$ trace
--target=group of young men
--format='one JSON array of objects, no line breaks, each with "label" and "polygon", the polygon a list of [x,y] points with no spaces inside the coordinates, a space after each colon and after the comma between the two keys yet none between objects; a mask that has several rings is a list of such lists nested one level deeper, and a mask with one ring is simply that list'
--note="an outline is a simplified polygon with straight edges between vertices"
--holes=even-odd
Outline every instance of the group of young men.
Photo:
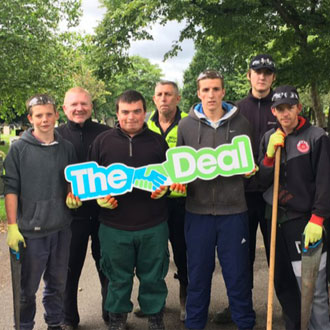
[{"label": "group of young men", "polygon": [[[276,244],[275,289],[282,308],[287,330],[300,329],[300,312],[301,252],[297,247],[303,232],[306,238],[304,244],[306,248],[323,238],[322,222],[330,215],[329,191],[330,187],[330,150],[329,139],[323,130],[309,124],[307,120],[299,115],[302,108],[296,88],[284,85],[272,91],[271,86],[275,79],[275,64],[271,56],[262,53],[252,59],[247,75],[251,88],[248,96],[236,104],[223,101],[225,94],[224,77],[214,70],[205,70],[197,77],[197,93],[200,103],[193,105],[187,115],[178,108],[180,97],[177,85],[170,81],[160,81],[155,88],[154,101],[156,108],[146,122],[146,104],[143,96],[137,91],[127,90],[116,101],[117,123],[114,129],[91,121],[92,103],[90,93],[79,87],[71,88],[65,95],[63,109],[68,119],[68,123],[53,130],[58,116],[53,98],[43,94],[35,95],[27,101],[28,117],[33,127],[24,133],[21,139],[13,144],[5,161],[5,198],[8,222],[8,246],[17,251],[21,241],[25,246],[22,268],[20,329],[33,330],[35,311],[35,295],[42,275],[45,283],[44,296],[45,320],[49,329],[75,329],[80,321],[77,303],[78,284],[86,253],[88,238],[92,237],[92,252],[99,275],[102,291],[102,317],[111,330],[122,330],[126,328],[127,316],[133,309],[131,294],[134,274],[140,281],[138,297],[139,309],[135,314],[148,316],[148,329],[161,330],[165,328],[163,317],[167,291],[165,279],[169,266],[168,238],[171,242],[179,283],[180,319],[185,321],[186,329],[200,330],[206,327],[216,252],[220,263],[230,306],[216,316],[215,321],[219,323],[233,321],[240,330],[254,329],[255,321],[252,298],[253,278],[257,227],[261,227],[268,259],[269,255],[269,221],[267,209],[271,208],[275,149],[283,148],[280,171],[278,234]],[[250,137],[256,167],[251,173],[227,177],[219,176],[211,180],[197,179],[186,186],[178,184],[158,187],[153,193],[137,189],[123,195],[99,198],[95,201],[82,202],[71,193],[64,178],[64,168],[70,164],[92,160],[105,167],[115,163],[122,163],[133,168],[165,162],[166,150],[176,146],[189,146],[197,150],[228,144],[238,135],[246,135]],[[318,275],[309,329],[329,330],[328,296],[325,266],[326,252],[324,248]],[[204,167],[213,167],[212,162],[204,159]]]}]

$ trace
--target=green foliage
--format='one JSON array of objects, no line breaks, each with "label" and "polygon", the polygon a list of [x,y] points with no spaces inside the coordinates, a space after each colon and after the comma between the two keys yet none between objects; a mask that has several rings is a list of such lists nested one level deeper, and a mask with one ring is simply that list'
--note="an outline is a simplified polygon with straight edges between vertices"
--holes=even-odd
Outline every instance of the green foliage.
[{"label": "green foliage", "polygon": [[2,198],[0,198],[0,223],[3,222],[5,222],[7,218],[5,208],[4,199]]},{"label": "green foliage", "polygon": [[68,34],[59,35],[58,28],[60,20],[66,20],[69,26],[76,25],[80,14],[80,0],[65,0],[1,0],[0,5],[0,77],[1,81],[0,88],[0,118],[10,121],[18,114],[22,114],[26,111],[24,104],[27,98],[36,93],[45,92],[51,93],[56,99],[63,94],[65,89],[71,85],[71,79],[72,69],[70,60],[74,54],[68,45]]},{"label": "green foliage", "polygon": [[228,56],[224,54],[220,42],[215,42],[213,38],[209,38],[208,42],[204,42],[203,46],[200,45],[196,47],[196,52],[188,68],[184,73],[184,86],[182,92],[181,108],[187,111],[195,103],[199,102],[197,95],[197,89],[196,78],[198,77],[199,73],[207,69],[215,69],[222,73],[224,77],[224,83],[226,91],[225,100],[229,100],[234,102],[244,97],[247,93],[249,89],[249,85],[246,76],[246,65],[243,66],[235,60],[235,57]]},{"label": "green foliage", "polygon": [[102,24],[102,32],[99,36],[98,42],[103,46],[102,52],[110,54],[124,59],[131,40],[151,38],[148,28],[156,21],[164,23],[170,20],[184,21],[185,25],[179,38],[170,51],[168,55],[175,55],[180,48],[180,42],[188,37],[194,39],[197,47],[202,47],[212,38],[221,44],[223,60],[229,57],[237,63],[243,64],[253,54],[267,52],[273,54],[278,64],[278,83],[289,83],[301,88],[310,87],[313,105],[319,125],[323,125],[322,109],[320,101],[320,93],[329,90],[330,84],[329,74],[330,70],[330,29],[330,1],[298,0],[285,1],[269,0],[202,0],[151,0],[147,2],[140,0],[102,0],[108,11]]},{"label": "green foliage", "polygon": [[128,89],[133,89],[138,91],[145,97],[147,104],[147,109],[151,110],[154,105],[152,100],[154,93],[155,84],[161,79],[162,73],[158,65],[154,65],[149,62],[149,60],[138,56],[132,56],[130,59],[131,64],[125,69],[113,75],[111,81],[107,82],[106,87],[108,91],[108,95],[106,97],[106,107],[107,111],[110,111],[110,116],[115,116],[116,111],[115,108],[115,102],[118,96],[124,91]]}]

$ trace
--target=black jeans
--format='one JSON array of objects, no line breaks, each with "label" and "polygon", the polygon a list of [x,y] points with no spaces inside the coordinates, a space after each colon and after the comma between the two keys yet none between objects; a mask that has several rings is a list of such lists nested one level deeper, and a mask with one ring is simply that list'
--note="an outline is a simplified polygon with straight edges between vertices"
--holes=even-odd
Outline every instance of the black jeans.
[{"label": "black jeans", "polygon": [[89,237],[91,237],[91,247],[92,253],[98,273],[101,285],[102,301],[102,317],[106,313],[103,308],[107,292],[108,281],[107,279],[100,269],[100,245],[98,235],[99,223],[97,218],[91,217],[84,218],[78,217],[80,218],[74,218],[71,225],[72,235],[70,250],[69,266],[66,286],[64,298],[64,305],[65,323],[71,325],[75,326],[79,324],[80,320],[78,309],[77,298],[78,286],[79,280],[84,263],[88,244]]},{"label": "black jeans", "polygon": [[186,246],[184,232],[185,210],[185,198],[168,198],[168,217],[169,235],[169,239],[171,243],[173,253],[173,257],[175,264],[177,268],[177,277],[182,285],[187,286],[188,282],[187,273],[187,265]]}]

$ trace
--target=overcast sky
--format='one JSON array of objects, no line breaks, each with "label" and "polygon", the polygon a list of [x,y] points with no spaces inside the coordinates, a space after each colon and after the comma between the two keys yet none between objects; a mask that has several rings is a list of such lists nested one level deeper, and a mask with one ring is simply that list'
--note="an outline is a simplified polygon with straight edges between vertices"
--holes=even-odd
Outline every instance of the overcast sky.
[{"label": "overcast sky", "polygon": [[[180,29],[179,23],[171,22],[164,27],[159,25],[153,26],[152,33],[154,40],[152,41],[146,41],[132,42],[130,51],[130,55],[138,55],[149,59],[152,64],[158,64],[161,68],[164,75],[164,79],[177,81],[182,86],[183,72],[188,66],[192,58],[194,51],[193,43],[190,39],[182,43],[182,47],[183,51],[179,52],[178,56],[163,62],[163,56],[170,49],[173,42],[177,40]],[[94,29],[100,22],[105,11],[104,9],[99,7],[99,2],[96,0],[82,0],[83,17],[79,26],[79,31],[87,33],[93,33]]]}]

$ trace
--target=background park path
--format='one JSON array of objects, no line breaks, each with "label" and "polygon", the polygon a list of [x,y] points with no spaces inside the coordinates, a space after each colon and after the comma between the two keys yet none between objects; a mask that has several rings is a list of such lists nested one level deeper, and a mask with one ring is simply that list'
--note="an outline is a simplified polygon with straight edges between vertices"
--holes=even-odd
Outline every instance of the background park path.
[{"label": "background park path", "polygon": [[[80,284],[80,290],[78,294],[80,317],[81,318],[79,330],[106,330],[107,328],[101,317],[101,312],[100,287],[91,254],[88,252],[82,274]],[[13,314],[11,280],[8,250],[6,243],[6,232],[0,228],[0,330],[9,330],[13,329]],[[255,278],[253,295],[254,299],[254,306],[257,316],[257,322],[255,330],[266,329],[267,300],[268,280],[268,272],[264,249],[259,231],[257,246],[255,268]],[[236,330],[236,325],[218,325],[212,322],[216,312],[224,309],[227,304],[226,292],[218,263],[213,277],[212,288],[212,294],[209,312],[209,320],[205,330]],[[165,324],[167,330],[184,330],[185,328],[183,323],[179,321],[179,301],[178,297],[179,287],[178,281],[173,278],[175,267],[171,258],[170,268],[167,277],[167,281],[169,292],[165,313]],[[143,318],[137,318],[132,312],[128,318],[128,330],[147,330],[147,319]],[[45,330],[46,326],[43,319],[43,307],[41,303],[41,289],[39,289],[37,299],[37,309],[35,330]],[[275,296],[274,302],[273,323],[273,329],[278,330],[285,329],[281,317],[281,309]],[[134,291],[131,297],[135,307],[137,304],[137,295],[138,281],[135,277]]]}]

